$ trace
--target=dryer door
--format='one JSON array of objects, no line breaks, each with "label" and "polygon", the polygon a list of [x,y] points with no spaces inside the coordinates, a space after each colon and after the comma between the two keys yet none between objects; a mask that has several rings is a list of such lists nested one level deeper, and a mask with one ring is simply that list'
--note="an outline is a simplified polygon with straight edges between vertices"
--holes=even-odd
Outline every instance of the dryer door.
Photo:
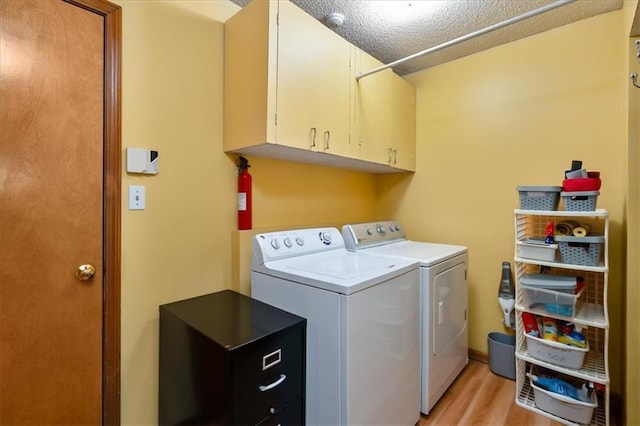
[{"label": "dryer door", "polygon": [[432,289],[432,301],[433,347],[433,355],[437,356],[446,352],[453,356],[456,349],[447,347],[459,336],[466,331],[467,323],[467,285],[465,277],[466,266],[463,262],[435,275]]}]

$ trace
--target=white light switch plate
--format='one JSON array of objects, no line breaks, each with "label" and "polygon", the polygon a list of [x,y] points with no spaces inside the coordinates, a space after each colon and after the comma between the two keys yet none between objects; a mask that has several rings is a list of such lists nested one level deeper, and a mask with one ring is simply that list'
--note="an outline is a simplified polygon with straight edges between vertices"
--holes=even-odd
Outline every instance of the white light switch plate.
[{"label": "white light switch plate", "polygon": [[129,210],[144,210],[146,205],[145,186],[133,186],[132,184],[129,188]]}]

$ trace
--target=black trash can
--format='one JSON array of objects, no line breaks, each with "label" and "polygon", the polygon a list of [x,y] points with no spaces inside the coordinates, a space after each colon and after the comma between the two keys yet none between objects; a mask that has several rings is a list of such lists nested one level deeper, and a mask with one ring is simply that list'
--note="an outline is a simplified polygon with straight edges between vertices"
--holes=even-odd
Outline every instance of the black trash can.
[{"label": "black trash can", "polygon": [[491,372],[514,381],[516,379],[515,360],[515,345],[516,341],[515,336],[496,332],[491,332],[488,336],[489,365]]}]

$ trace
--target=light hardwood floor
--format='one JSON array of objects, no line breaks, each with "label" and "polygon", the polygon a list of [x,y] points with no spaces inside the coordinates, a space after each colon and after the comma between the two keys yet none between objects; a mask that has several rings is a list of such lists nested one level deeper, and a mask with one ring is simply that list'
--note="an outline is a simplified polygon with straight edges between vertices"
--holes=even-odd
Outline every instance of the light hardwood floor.
[{"label": "light hardwood floor", "polygon": [[422,415],[417,426],[476,425],[488,426],[509,425],[526,426],[530,425],[543,426],[557,425],[561,424],[541,415],[536,414],[515,404],[515,382],[492,373],[487,364],[474,360],[470,360],[467,366],[445,394],[438,402],[428,416]]}]

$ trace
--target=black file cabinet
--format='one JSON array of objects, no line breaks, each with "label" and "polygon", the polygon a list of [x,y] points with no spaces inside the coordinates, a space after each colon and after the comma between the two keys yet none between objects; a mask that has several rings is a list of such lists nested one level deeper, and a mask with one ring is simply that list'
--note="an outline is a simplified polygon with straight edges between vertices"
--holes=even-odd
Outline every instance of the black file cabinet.
[{"label": "black file cabinet", "polygon": [[160,306],[159,397],[159,423],[163,425],[304,425],[306,319],[229,290],[167,304]]}]

